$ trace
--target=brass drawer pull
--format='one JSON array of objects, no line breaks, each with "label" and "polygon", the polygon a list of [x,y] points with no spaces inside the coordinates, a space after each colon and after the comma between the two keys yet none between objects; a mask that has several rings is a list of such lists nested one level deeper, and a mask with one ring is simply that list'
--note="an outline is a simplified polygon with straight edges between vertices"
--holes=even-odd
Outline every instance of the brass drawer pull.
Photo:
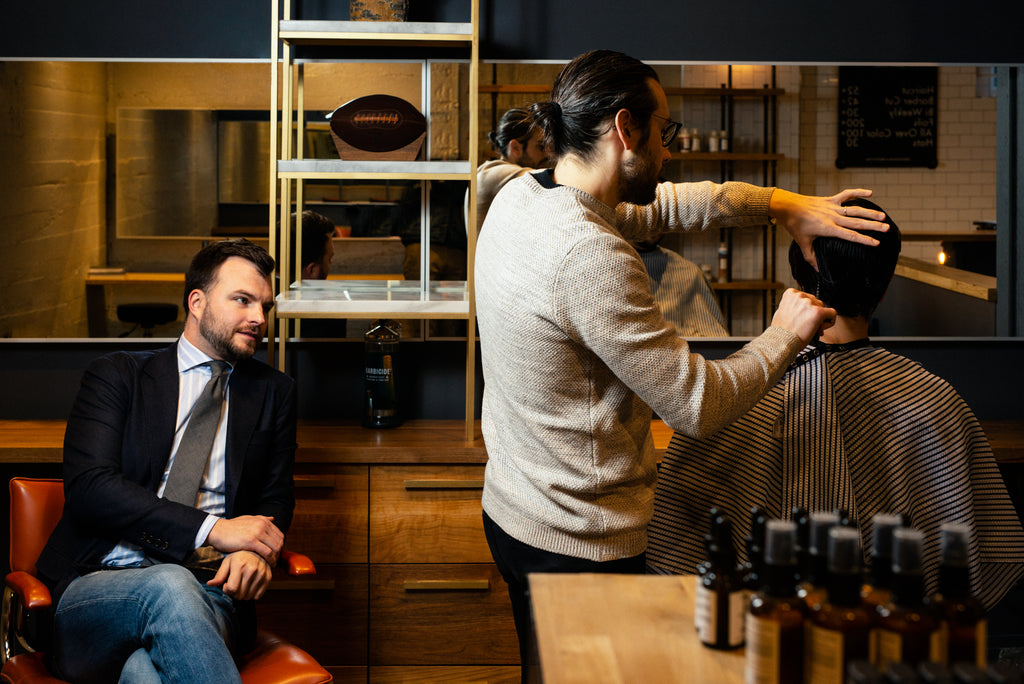
[{"label": "brass drawer pull", "polygon": [[296,488],[329,488],[333,489],[335,485],[335,476],[296,476],[292,479]]},{"label": "brass drawer pull", "polygon": [[335,580],[297,580],[283,579],[281,580],[272,580],[268,587],[268,590],[279,591],[334,591],[335,587]]},{"label": "brass drawer pull", "polygon": [[406,580],[403,584],[403,589],[408,592],[411,591],[488,591],[490,588],[490,583],[488,579],[475,579],[471,580]]},{"label": "brass drawer pull", "polygon": [[450,489],[483,489],[484,485],[484,479],[471,479],[469,480],[404,480],[404,488],[407,490],[427,490]]}]

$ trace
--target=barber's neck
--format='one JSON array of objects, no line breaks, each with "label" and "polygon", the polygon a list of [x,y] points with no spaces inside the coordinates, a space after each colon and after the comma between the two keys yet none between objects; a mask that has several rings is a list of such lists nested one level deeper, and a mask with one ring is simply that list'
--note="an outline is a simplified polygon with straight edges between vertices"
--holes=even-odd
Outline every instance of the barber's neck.
[{"label": "barber's neck", "polygon": [[834,325],[823,332],[819,340],[829,344],[844,344],[868,337],[869,319],[862,316],[850,317],[838,315]]},{"label": "barber's neck", "polygon": [[578,189],[586,192],[607,206],[614,208],[620,203],[620,189],[618,163],[599,146],[595,151],[595,160],[584,160],[571,153],[560,157],[553,170],[553,179],[557,184]]}]

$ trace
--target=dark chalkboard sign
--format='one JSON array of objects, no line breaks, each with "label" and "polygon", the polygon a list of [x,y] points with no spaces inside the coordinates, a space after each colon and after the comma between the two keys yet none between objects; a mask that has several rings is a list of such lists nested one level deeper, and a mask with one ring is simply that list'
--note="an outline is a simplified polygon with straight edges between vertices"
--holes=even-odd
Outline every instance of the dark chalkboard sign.
[{"label": "dark chalkboard sign", "polygon": [[839,67],[838,144],[837,167],[937,167],[937,118],[938,96],[937,67]]}]

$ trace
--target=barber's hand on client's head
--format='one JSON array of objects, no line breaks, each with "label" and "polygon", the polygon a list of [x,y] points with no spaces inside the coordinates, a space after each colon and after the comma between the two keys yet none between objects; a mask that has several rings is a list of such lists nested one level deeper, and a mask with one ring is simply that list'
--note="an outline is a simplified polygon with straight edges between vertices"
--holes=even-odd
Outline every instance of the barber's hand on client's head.
[{"label": "barber's hand on client's head", "polygon": [[836,313],[834,309],[823,306],[822,302],[812,295],[790,288],[785,291],[772,320],[772,325],[785,329],[796,334],[805,345],[835,323]]},{"label": "barber's hand on client's head", "polygon": [[800,247],[805,260],[816,269],[816,260],[812,245],[815,237],[834,237],[872,246],[878,243],[874,238],[855,232],[857,230],[888,231],[888,224],[884,223],[885,214],[868,208],[856,206],[842,206],[844,202],[854,198],[871,196],[872,191],[864,189],[850,189],[844,190],[831,197],[819,197],[802,195],[777,188],[771,194],[768,214],[787,230]]}]

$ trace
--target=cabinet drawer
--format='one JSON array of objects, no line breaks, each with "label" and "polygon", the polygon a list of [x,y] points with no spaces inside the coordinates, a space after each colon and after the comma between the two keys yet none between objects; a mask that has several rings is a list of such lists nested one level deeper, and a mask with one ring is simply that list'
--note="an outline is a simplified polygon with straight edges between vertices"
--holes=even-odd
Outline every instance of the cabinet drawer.
[{"label": "cabinet drawer", "polygon": [[256,603],[259,626],[293,643],[308,652],[324,666],[337,665],[366,665],[368,605],[368,566],[318,564],[316,577],[291,577],[275,569],[275,578],[265,595]]},{"label": "cabinet drawer", "polygon": [[518,646],[507,587],[493,564],[473,564],[455,565],[432,564],[428,565],[370,565],[370,665],[518,665]]},{"label": "cabinet drawer", "polygon": [[366,563],[368,556],[368,466],[341,466],[302,464],[296,466],[294,479],[295,485],[296,507],[286,546],[310,557],[316,564],[327,563]]},{"label": "cabinet drawer", "polygon": [[369,684],[451,684],[460,682],[479,684],[519,684],[521,680],[520,666],[380,666],[369,668]]},{"label": "cabinet drawer", "polygon": [[484,471],[484,466],[372,466],[370,470],[370,563],[491,563],[492,559],[483,531],[481,499]]}]

